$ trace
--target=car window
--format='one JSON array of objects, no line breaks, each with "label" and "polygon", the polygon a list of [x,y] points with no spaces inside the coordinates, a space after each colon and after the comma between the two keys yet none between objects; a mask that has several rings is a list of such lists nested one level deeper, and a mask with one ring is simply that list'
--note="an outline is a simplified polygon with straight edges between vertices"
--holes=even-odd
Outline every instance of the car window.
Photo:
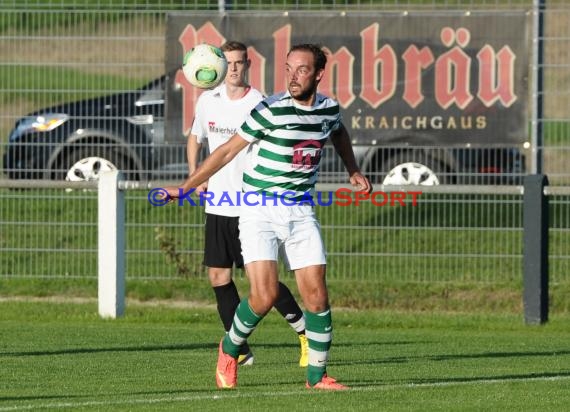
[{"label": "car window", "polygon": [[140,97],[135,104],[138,106],[155,105],[160,104],[164,104],[164,90],[159,84],[157,86],[148,90],[143,94]]}]

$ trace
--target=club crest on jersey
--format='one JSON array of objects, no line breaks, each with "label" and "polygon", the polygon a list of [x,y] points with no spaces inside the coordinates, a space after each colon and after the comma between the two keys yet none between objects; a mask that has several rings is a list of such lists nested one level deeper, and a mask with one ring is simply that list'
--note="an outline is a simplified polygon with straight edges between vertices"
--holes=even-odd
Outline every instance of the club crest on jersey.
[{"label": "club crest on jersey", "polygon": [[321,156],[321,151],[323,144],[321,141],[315,140],[306,140],[294,146],[293,147],[292,165],[294,169],[311,169],[315,167],[319,164]]},{"label": "club crest on jersey", "polygon": [[330,121],[326,120],[323,120],[322,125],[322,131],[325,135],[329,132],[330,128]]}]

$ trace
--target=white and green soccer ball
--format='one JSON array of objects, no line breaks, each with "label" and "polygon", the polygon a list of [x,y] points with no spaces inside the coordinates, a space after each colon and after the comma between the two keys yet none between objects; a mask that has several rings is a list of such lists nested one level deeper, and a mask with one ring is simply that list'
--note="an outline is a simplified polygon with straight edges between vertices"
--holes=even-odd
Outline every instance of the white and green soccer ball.
[{"label": "white and green soccer ball", "polygon": [[203,89],[208,89],[213,88],[220,84],[224,79],[227,71],[227,61],[221,49],[217,47],[204,43],[196,46],[185,54],[182,67],[184,75],[189,82],[196,87]]}]

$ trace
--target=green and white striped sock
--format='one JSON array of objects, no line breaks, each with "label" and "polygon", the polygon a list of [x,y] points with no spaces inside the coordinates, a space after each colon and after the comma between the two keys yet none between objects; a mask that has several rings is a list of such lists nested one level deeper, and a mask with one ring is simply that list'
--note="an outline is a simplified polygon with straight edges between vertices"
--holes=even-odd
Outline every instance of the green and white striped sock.
[{"label": "green and white striped sock", "polygon": [[314,313],[307,311],[305,312],[306,326],[306,336],[308,340],[309,352],[309,364],[307,370],[307,378],[310,385],[313,385],[321,381],[323,376],[326,372],[326,367],[328,359],[328,355],[332,341],[332,318],[330,308],[325,311],[318,313]]},{"label": "green and white striped sock", "polygon": [[223,352],[228,354],[235,358],[239,356],[240,349],[254,330],[258,323],[261,321],[262,317],[256,314],[251,308],[246,297],[244,298],[237,307],[230,330],[226,335],[223,341],[222,346]]}]

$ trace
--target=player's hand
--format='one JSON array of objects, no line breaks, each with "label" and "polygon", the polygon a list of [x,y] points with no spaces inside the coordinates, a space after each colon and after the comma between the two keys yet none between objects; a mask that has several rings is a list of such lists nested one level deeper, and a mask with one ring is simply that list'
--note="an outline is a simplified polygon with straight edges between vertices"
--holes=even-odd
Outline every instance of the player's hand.
[{"label": "player's hand", "polygon": [[366,177],[359,172],[355,172],[357,173],[353,173],[350,177],[350,182],[354,188],[358,191],[369,193],[372,191],[372,185],[367,177]]},{"label": "player's hand", "polygon": [[164,192],[167,193],[170,199],[170,201],[172,201],[179,198],[180,194],[180,188],[176,186],[168,186],[163,188]]},{"label": "player's hand", "polygon": [[205,182],[201,184],[196,187],[195,192],[198,196],[199,195],[204,192],[207,192],[208,184],[207,180],[206,182]]}]

